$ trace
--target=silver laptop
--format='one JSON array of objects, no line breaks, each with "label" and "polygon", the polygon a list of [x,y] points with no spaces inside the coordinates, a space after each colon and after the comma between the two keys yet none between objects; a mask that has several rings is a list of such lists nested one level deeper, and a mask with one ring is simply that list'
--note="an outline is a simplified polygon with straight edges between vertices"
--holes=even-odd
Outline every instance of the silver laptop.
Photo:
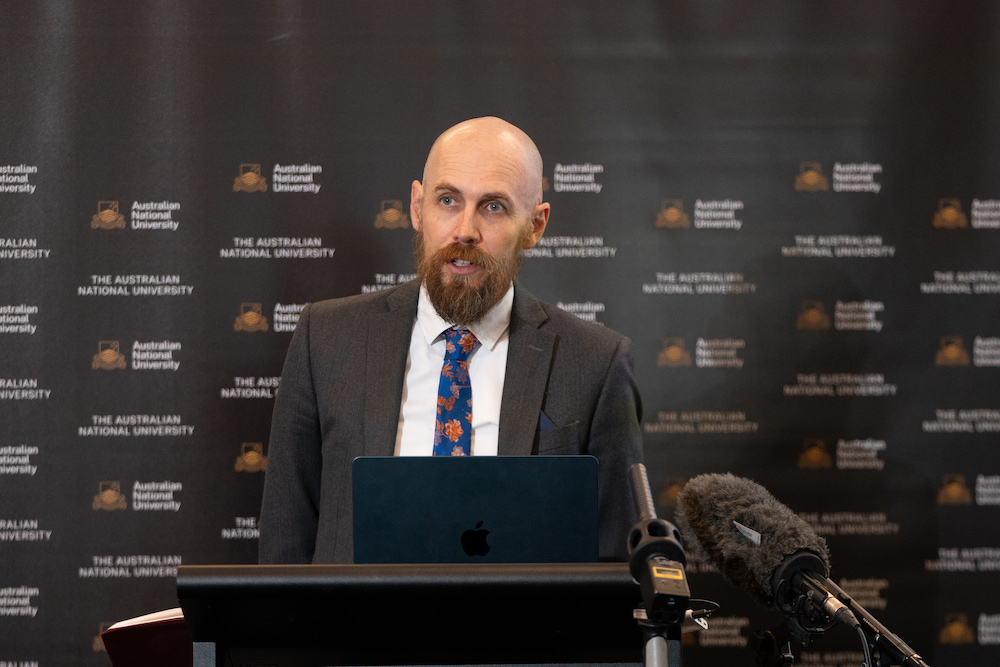
[{"label": "silver laptop", "polygon": [[596,562],[598,558],[598,461],[592,456],[549,456],[485,457],[358,457],[353,463],[354,563],[531,563]]}]

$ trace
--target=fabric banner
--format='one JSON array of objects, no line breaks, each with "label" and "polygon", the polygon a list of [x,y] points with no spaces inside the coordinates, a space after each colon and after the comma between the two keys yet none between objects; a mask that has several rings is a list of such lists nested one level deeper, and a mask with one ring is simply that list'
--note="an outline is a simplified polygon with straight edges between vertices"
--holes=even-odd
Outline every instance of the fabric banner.
[{"label": "fabric banner", "polygon": [[[435,136],[462,119],[498,115],[531,134],[542,154],[551,219],[541,244],[527,252],[520,279],[539,299],[631,337],[642,399],[645,457],[659,513],[669,519],[683,483],[702,472],[729,472],[758,481],[826,538],[833,555],[833,579],[935,666],[996,664],[1000,655],[1000,531],[1000,18],[996,5],[939,1],[911,3],[656,2],[212,3],[172,0],[87,7],[67,1],[4,4],[0,83],[0,665],[107,665],[98,633],[115,621],[177,605],[174,578],[179,564],[253,563],[273,401],[292,330],[305,303],[388,288],[414,277],[408,195]],[[691,591],[722,605],[707,631],[688,636],[684,657],[690,665],[753,664],[746,635],[781,623],[703,563],[691,562]],[[832,629],[818,643],[794,649],[800,663],[835,667],[861,663],[855,635]]]}]

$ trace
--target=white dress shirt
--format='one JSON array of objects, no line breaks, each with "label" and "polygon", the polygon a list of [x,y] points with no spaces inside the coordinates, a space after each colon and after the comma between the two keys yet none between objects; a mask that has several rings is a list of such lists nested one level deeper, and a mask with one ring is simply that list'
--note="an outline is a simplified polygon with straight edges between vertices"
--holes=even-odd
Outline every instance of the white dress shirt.
[{"label": "white dress shirt", "polygon": [[[395,451],[398,456],[432,456],[440,375],[444,359],[446,343],[443,333],[454,325],[441,318],[434,308],[422,284],[418,298],[417,315],[414,323],[406,366]],[[472,456],[497,455],[500,414],[506,367],[514,289],[512,284],[502,299],[478,322],[467,327],[481,343],[469,356],[469,372],[472,391]]]}]

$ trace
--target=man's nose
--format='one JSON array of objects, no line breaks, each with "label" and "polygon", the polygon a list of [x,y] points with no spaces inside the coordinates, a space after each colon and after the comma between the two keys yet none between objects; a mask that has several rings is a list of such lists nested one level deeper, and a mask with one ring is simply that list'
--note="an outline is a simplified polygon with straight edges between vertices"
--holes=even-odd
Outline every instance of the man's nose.
[{"label": "man's nose", "polygon": [[469,207],[461,212],[456,221],[456,225],[454,231],[454,241],[459,243],[468,244],[478,244],[481,240],[478,215],[475,207]]}]

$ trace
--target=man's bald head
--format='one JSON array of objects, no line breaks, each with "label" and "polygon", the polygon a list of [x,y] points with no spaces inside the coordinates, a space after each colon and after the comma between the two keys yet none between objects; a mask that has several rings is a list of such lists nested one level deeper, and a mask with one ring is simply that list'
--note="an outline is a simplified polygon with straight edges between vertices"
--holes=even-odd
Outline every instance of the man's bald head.
[{"label": "man's bald head", "polygon": [[437,169],[442,162],[450,162],[455,155],[477,155],[481,160],[501,162],[520,173],[521,194],[530,207],[542,203],[542,161],[540,153],[531,138],[521,129],[502,119],[495,117],[483,117],[468,120],[449,128],[436,139],[428,155],[423,174],[423,182],[425,187],[436,174]]},{"label": "man's bald head", "polygon": [[435,308],[446,321],[463,324],[477,321],[504,296],[516,276],[524,250],[534,247],[543,235],[551,206],[542,201],[542,162],[537,148],[524,131],[494,116],[465,121],[444,132],[433,144],[426,162],[422,182],[414,181],[411,186],[410,214],[416,237],[418,273]]}]

